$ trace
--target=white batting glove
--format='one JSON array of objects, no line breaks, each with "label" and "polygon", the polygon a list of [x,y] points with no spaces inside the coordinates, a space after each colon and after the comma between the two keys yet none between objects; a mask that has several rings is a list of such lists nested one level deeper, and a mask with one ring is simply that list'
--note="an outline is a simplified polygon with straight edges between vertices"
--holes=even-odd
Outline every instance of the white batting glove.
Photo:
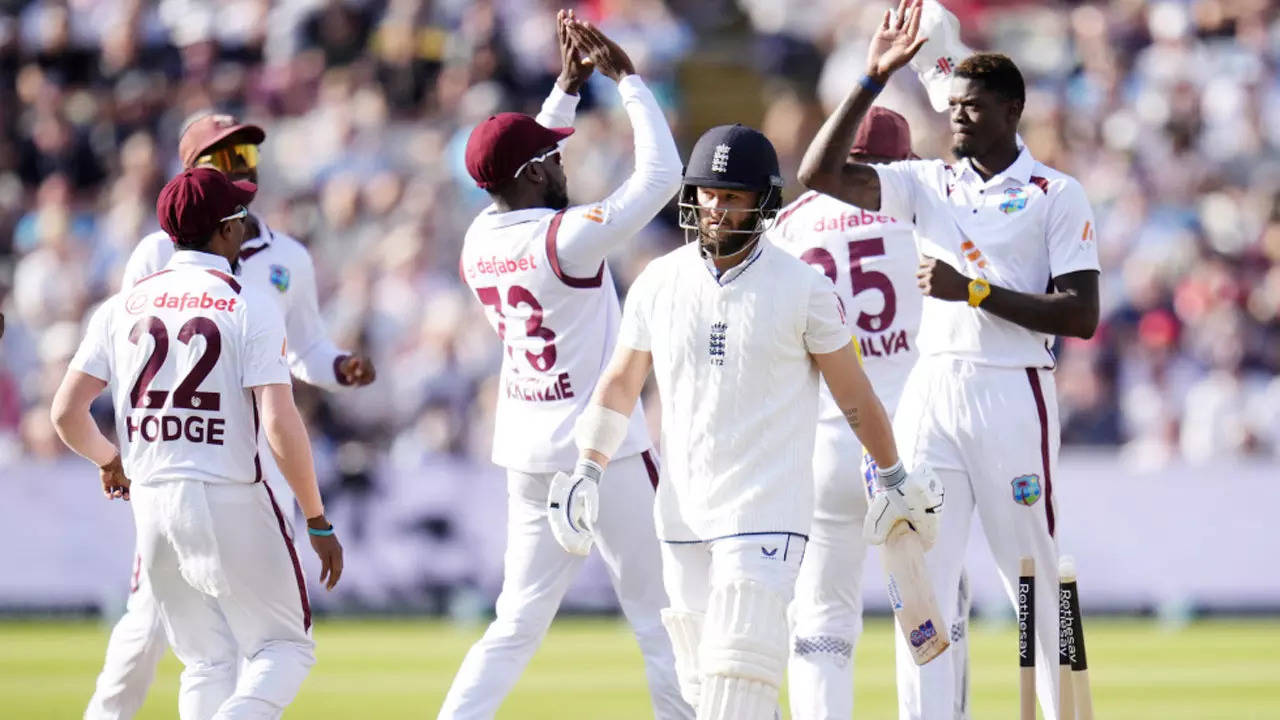
[{"label": "white batting glove", "polygon": [[944,500],[944,493],[941,482],[931,468],[926,465],[919,466],[908,475],[899,463],[893,467],[880,473],[879,481],[881,486],[870,502],[863,529],[864,539],[871,544],[883,544],[892,528],[900,521],[905,521],[919,534],[926,550],[936,543]]},{"label": "white batting glove", "polygon": [[598,515],[598,483],[603,473],[603,468],[592,460],[580,459],[571,476],[562,472],[556,473],[551,482],[547,502],[547,516],[553,535],[559,544],[569,553],[585,556],[589,553],[593,542],[593,531]]}]

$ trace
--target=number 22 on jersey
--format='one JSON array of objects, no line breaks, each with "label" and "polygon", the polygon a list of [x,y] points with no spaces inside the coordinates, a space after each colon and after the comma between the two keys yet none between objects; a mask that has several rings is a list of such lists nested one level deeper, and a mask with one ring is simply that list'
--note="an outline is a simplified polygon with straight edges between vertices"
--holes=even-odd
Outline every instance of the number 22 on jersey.
[{"label": "number 22 on jersey", "polygon": [[[136,321],[129,334],[130,343],[141,344],[145,335],[151,335],[153,345],[140,370],[130,392],[130,405],[134,410],[153,411],[162,410],[172,395],[172,409],[213,413],[220,411],[221,398],[218,392],[204,392],[197,389],[213,369],[221,354],[222,340],[217,324],[207,317],[192,317],[179,328],[176,340],[188,346],[197,335],[204,339],[205,347],[186,375],[173,390],[151,389],[152,384],[166,362],[170,348],[169,330],[159,317],[147,316]],[[225,418],[194,415],[143,414],[140,418],[132,413],[126,419],[126,429],[129,441],[164,442],[182,439],[190,442],[223,445]]]}]

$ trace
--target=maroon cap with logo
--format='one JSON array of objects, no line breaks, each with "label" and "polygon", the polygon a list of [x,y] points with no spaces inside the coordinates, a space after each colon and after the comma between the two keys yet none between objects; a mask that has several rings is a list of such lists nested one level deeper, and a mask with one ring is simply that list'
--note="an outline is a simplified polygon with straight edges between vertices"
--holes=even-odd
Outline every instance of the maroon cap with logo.
[{"label": "maroon cap with logo", "polygon": [[902,115],[881,106],[872,106],[858,128],[850,153],[852,155],[862,155],[899,160],[912,157],[910,129],[906,120]]},{"label": "maroon cap with logo", "polygon": [[156,209],[159,224],[175,243],[198,244],[210,236],[224,219],[236,213],[240,207],[249,204],[256,193],[256,185],[246,181],[233,182],[220,172],[211,168],[197,168],[184,171],[169,181],[160,192]]},{"label": "maroon cap with logo", "polygon": [[183,131],[179,141],[179,158],[184,168],[193,167],[197,158],[211,147],[233,135],[242,135],[245,142],[257,145],[265,141],[265,133],[259,125],[238,122],[233,116],[227,114],[209,113],[189,122]]},{"label": "maroon cap with logo", "polygon": [[529,160],[546,151],[575,132],[572,127],[548,128],[541,125],[531,116],[519,113],[502,113],[488,118],[473,129],[468,140],[465,152],[465,162],[468,172],[480,188],[490,190],[513,178],[516,171]]}]

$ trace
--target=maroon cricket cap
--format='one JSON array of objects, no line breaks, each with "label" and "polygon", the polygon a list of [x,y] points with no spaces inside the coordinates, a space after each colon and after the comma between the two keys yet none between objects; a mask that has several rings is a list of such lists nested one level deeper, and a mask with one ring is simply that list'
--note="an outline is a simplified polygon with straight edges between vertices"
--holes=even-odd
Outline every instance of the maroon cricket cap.
[{"label": "maroon cricket cap", "polygon": [[475,127],[471,133],[466,146],[465,155],[466,168],[479,187],[490,190],[513,178],[516,170],[531,159],[574,133],[573,127],[548,128],[541,125],[532,117],[525,114],[508,112],[492,116]]},{"label": "maroon cricket cap", "polygon": [[881,106],[872,106],[862,121],[857,131],[850,153],[852,155],[865,155],[896,160],[906,159],[912,156],[910,131],[907,121],[902,115]]},{"label": "maroon cricket cap", "polygon": [[249,204],[256,193],[256,185],[247,181],[233,182],[222,173],[212,168],[186,169],[167,183],[161,191],[157,203],[156,211],[160,225],[175,243],[196,244],[208,237],[216,230],[223,219],[237,212],[238,208]]},{"label": "maroon cricket cap", "polygon": [[179,158],[184,168],[193,167],[197,158],[209,148],[233,135],[241,134],[246,142],[253,144],[261,144],[265,139],[265,133],[261,127],[254,124],[242,123],[229,114],[209,113],[189,122],[183,131],[179,141]]}]

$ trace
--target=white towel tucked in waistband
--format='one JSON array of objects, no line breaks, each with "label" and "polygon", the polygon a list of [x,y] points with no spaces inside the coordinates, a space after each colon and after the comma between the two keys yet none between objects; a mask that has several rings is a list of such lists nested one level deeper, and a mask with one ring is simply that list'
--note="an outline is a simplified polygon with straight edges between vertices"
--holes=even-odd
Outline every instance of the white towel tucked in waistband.
[{"label": "white towel tucked in waistband", "polygon": [[229,594],[229,585],[221,565],[214,526],[207,500],[205,483],[193,480],[161,483],[153,488],[158,495],[159,520],[164,534],[172,544],[178,558],[180,573],[193,588],[212,596],[221,597]]}]

